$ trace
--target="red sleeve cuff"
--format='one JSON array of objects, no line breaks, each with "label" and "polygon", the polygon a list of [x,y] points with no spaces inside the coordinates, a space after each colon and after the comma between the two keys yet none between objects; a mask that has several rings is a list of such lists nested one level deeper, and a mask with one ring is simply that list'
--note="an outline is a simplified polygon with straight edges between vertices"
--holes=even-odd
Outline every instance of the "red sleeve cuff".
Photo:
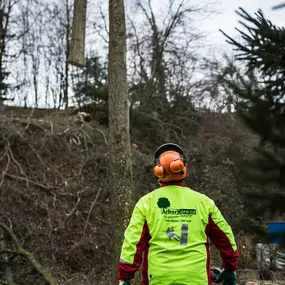
[{"label": "red sleeve cuff", "polygon": [[231,257],[223,257],[222,267],[226,270],[231,271],[236,271],[238,268],[238,251],[237,249]]},{"label": "red sleeve cuff", "polygon": [[118,280],[130,280],[134,278],[135,273],[137,269],[138,268],[134,268],[134,266],[130,264],[122,263],[124,262],[119,262],[118,270],[118,274],[117,276]]}]

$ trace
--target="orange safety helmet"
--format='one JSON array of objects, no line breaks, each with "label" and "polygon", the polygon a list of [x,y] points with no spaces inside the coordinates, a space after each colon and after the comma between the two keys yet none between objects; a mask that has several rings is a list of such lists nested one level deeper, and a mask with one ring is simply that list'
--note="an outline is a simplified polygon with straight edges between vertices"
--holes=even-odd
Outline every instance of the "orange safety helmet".
[{"label": "orange safety helmet", "polygon": [[154,158],[155,158],[154,164],[155,162],[154,172],[155,176],[162,182],[176,181],[184,179],[187,173],[186,166],[187,165],[184,153],[181,147],[175,144],[171,143],[167,143],[162,145],[156,150]]}]

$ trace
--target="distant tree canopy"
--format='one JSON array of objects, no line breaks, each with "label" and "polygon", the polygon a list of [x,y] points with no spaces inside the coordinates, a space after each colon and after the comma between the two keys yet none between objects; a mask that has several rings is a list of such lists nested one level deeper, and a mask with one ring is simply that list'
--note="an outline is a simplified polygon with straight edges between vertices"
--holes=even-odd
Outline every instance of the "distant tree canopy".
[{"label": "distant tree canopy", "polygon": [[107,65],[101,62],[99,57],[90,57],[86,59],[86,67],[79,73],[74,74],[76,81],[74,88],[74,92],[75,100],[79,106],[84,104],[97,103],[95,104],[102,103],[107,103],[108,98],[107,69]]},{"label": "distant tree canopy", "polygon": [[[285,208],[285,100],[285,87],[284,83],[285,79],[285,29],[277,27],[264,17],[264,14],[259,10],[254,17],[250,15],[244,10],[240,8],[237,13],[242,19],[241,23],[243,30],[237,29],[243,39],[239,42],[224,33],[227,38],[227,42],[235,48],[237,61],[243,62],[246,70],[243,74],[234,64],[228,66],[229,72],[220,80],[226,89],[230,91],[238,114],[250,129],[259,136],[260,145],[256,147],[256,154],[254,158],[249,157],[247,164],[250,169],[249,173],[252,178],[261,185],[261,189],[268,186],[267,190],[254,195],[254,199],[258,196],[267,199],[266,205],[274,212],[279,211],[284,214]],[[279,189],[273,193],[269,189]],[[262,207],[263,213],[266,209]]]}]

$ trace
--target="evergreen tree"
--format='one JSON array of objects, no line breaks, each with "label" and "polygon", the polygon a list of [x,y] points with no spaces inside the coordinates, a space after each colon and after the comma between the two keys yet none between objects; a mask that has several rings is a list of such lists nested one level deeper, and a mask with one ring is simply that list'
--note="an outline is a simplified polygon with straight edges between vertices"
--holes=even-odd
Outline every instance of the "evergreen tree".
[{"label": "evergreen tree", "polygon": [[229,76],[223,77],[223,84],[232,92],[237,112],[240,117],[245,123],[259,138],[259,144],[256,148],[256,154],[254,158],[250,158],[247,163],[249,167],[251,178],[262,185],[260,193],[254,193],[255,205],[257,202],[256,197],[265,198],[266,202],[262,204],[262,213],[266,211],[266,206],[273,212],[279,211],[279,213],[285,213],[285,97],[285,29],[277,27],[264,17],[263,13],[259,10],[253,17],[241,8],[237,12],[242,19],[239,23],[243,26],[243,30],[237,29],[243,40],[239,42],[222,32],[227,38],[227,42],[234,46],[236,53],[237,51],[236,59],[242,62],[246,68],[245,77],[237,70],[231,69],[231,72],[236,74],[236,81]]},{"label": "evergreen tree", "polygon": [[77,82],[74,87],[74,91],[75,99],[79,106],[87,104],[93,104],[91,103],[100,104],[106,104],[108,99],[107,74],[107,66],[101,63],[99,57],[91,57],[86,59],[86,66],[80,74],[74,74],[75,79],[77,79]]}]

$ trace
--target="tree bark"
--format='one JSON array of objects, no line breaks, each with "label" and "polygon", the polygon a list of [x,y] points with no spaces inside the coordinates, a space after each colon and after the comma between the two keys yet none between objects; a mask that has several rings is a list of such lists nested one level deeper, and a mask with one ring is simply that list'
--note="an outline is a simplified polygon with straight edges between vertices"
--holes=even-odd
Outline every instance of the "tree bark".
[{"label": "tree bark", "polygon": [[70,56],[68,60],[68,63],[78,67],[84,67],[85,65],[85,40],[86,22],[87,0],[74,0],[74,9],[72,29],[72,34],[70,46]]},{"label": "tree bark", "polygon": [[132,200],[133,186],[129,128],[129,116],[128,93],[127,81],[126,58],[126,35],[124,5],[124,0],[109,0],[109,43],[108,78],[109,96],[108,100],[109,108],[109,135],[110,157],[109,178],[112,201],[113,229],[114,239],[113,237],[114,268],[113,272],[116,273],[124,231],[128,223],[132,206]]},{"label": "tree bark", "polygon": [[[70,23],[69,4],[69,0],[66,0],[65,4],[66,12],[66,23],[65,32],[66,48],[66,52],[65,71],[65,76],[64,93],[63,100],[65,105],[65,109],[67,109],[69,104],[68,99],[69,79],[69,68],[68,61],[70,53],[69,36],[70,38]],[[83,61],[84,59],[84,48],[86,48],[83,45]],[[86,22],[84,25],[85,28],[86,24]],[[86,14],[86,9],[85,12]],[[84,32],[85,34],[85,29]],[[85,35],[84,38],[85,40]],[[83,44],[84,45],[84,41]]]}]

